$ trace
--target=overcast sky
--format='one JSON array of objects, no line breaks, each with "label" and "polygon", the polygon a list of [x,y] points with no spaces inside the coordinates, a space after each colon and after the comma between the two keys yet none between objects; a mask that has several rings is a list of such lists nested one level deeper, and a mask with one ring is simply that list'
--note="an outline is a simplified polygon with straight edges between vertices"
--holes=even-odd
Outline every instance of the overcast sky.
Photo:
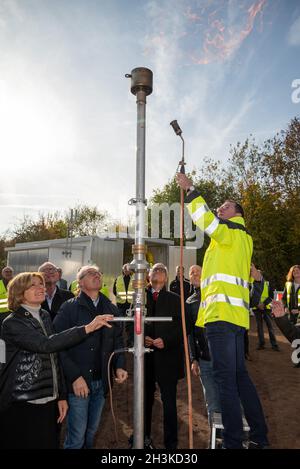
[{"label": "overcast sky", "polygon": [[0,232],[12,227],[25,213],[34,216],[40,211],[64,210],[78,203],[86,203],[106,210],[114,217],[126,217],[128,210],[127,201],[135,195],[135,164],[136,108],[135,98],[130,92],[130,81],[123,76],[137,66],[149,67],[154,73],[154,92],[147,100],[146,190],[148,198],[154,188],[162,187],[174,174],[180,157],[180,141],[169,126],[170,120],[177,119],[184,132],[188,169],[196,168],[205,155],[227,162],[230,145],[245,139],[251,132],[259,141],[272,136],[286,125],[293,116],[300,115],[300,103],[292,103],[292,81],[300,77],[300,0],[9,0],[0,0],[0,144],[1,167],[0,202]]}]

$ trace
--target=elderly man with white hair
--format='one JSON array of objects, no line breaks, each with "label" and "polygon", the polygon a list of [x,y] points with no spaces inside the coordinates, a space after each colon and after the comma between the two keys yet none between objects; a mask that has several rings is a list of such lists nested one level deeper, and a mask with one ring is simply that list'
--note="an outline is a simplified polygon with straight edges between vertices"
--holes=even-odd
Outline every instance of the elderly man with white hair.
[{"label": "elderly man with white hair", "polygon": [[150,272],[150,282],[147,292],[147,315],[151,317],[161,317],[168,316],[172,317],[172,322],[145,322],[145,345],[153,351],[145,355],[145,433],[146,441],[151,442],[151,431],[152,409],[154,401],[154,396],[157,382],[159,388],[163,405],[164,444],[166,449],[173,450],[177,448],[177,410],[176,401],[178,380],[184,377],[183,348],[180,297],[174,293],[166,290],[166,286],[168,277],[168,272],[164,264],[158,263],[153,266]]},{"label": "elderly man with white hair", "polygon": [[53,263],[49,262],[45,262],[39,267],[38,271],[42,273],[45,281],[46,292],[46,296],[45,301],[41,304],[41,308],[49,312],[52,320],[53,321],[56,314],[62,304],[69,299],[74,297],[73,293],[67,290],[58,287],[57,282],[59,278],[58,269]]},{"label": "elderly man with white hair", "polygon": [[[77,274],[77,279],[80,291],[77,297],[73,298],[62,305],[54,321],[54,328],[58,333],[69,328],[87,324],[98,315],[103,315],[104,327],[89,336],[84,342],[61,353],[61,358],[64,374],[67,382],[69,411],[67,419],[67,427],[64,448],[71,449],[92,448],[96,432],[98,428],[108,388],[107,364],[110,356],[115,350],[123,348],[122,328],[119,322],[112,322],[114,316],[118,316],[118,310],[105,295],[99,292],[102,275],[97,266],[88,265],[81,268]],[[118,353],[113,357],[112,366],[118,383],[123,383],[127,378],[127,372],[124,368],[124,353]]]}]

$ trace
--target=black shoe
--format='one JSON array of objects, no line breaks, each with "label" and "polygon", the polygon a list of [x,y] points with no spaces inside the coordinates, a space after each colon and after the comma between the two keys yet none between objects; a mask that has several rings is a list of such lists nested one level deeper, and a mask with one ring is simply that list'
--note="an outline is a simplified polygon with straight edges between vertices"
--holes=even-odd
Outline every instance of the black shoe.
[{"label": "black shoe", "polygon": [[[144,444],[144,449],[150,450],[155,449],[155,448],[153,444],[152,439],[146,436],[145,435]],[[129,449],[133,449],[133,434],[128,438]]]},{"label": "black shoe", "polygon": [[129,449],[133,449],[133,434],[129,437],[128,441]]},{"label": "black shoe", "polygon": [[153,442],[151,438],[147,437],[145,437],[144,444],[144,449],[148,450],[152,450],[155,449],[155,445],[154,447]]},{"label": "black shoe", "polygon": [[265,346],[261,344],[261,346],[260,344],[257,348],[257,350],[264,350],[265,348]]},{"label": "black shoe", "polygon": [[278,345],[274,345],[273,347],[272,345],[272,349],[275,351],[280,352],[279,346]]},{"label": "black shoe", "polygon": [[248,445],[248,449],[268,449],[268,446],[267,445],[263,445],[252,441],[250,441]]}]

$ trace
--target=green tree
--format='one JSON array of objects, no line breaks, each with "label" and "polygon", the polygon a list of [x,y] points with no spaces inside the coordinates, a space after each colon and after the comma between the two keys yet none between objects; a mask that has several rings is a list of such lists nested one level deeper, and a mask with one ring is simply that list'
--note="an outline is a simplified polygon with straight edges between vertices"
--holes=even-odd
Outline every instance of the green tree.
[{"label": "green tree", "polygon": [[45,214],[40,213],[36,220],[26,215],[10,232],[10,236],[16,243],[25,242],[41,241],[42,240],[64,238],[67,233],[67,227],[66,220],[62,219],[61,215],[58,212]]},{"label": "green tree", "polygon": [[258,145],[253,137],[231,148],[231,156],[226,173],[228,180],[234,184],[245,209],[247,227],[250,231],[254,240],[254,260],[265,272],[266,278],[271,279],[278,289],[283,287],[285,276],[290,266],[299,263],[300,255],[299,241],[300,237],[300,191],[299,187],[300,169],[300,122],[298,118],[294,118],[285,129],[272,138]]},{"label": "green tree", "polygon": [[[78,205],[72,210],[76,215],[74,223],[74,236],[93,236],[97,234],[102,233],[107,229],[109,217],[106,211],[101,211],[95,206],[91,207],[87,205]],[[66,223],[69,220],[65,219]]]},{"label": "green tree", "polygon": [[58,239],[66,237],[71,228],[74,236],[84,236],[93,235],[105,231],[108,221],[108,216],[106,212],[102,212],[96,207],[91,207],[87,205],[79,205],[73,208],[73,213],[76,214],[72,224],[70,222],[70,211],[63,213],[57,212],[45,214],[40,213],[37,219],[33,219],[27,215],[9,232],[9,237],[15,242],[23,242],[38,241],[50,239]]},{"label": "green tree", "polygon": [[[205,199],[211,210],[215,210],[227,199],[232,199],[237,197],[237,193],[232,185],[228,183],[228,179],[224,178],[224,174],[220,162],[216,162],[209,159],[205,159],[202,166],[198,171],[194,170],[187,175],[192,178],[195,188]],[[175,176],[162,188],[154,190],[153,195],[150,200],[148,216],[149,227],[150,226],[151,216],[151,206],[153,203],[158,204],[167,203],[171,205],[176,202],[180,202],[180,190],[177,184]],[[204,244],[197,251],[197,262],[202,264],[205,251],[209,243],[209,238],[205,236]],[[171,234],[170,238],[178,245],[181,240],[174,238],[174,217],[172,212],[171,215]],[[160,214],[160,227],[162,218]]]},{"label": "green tree", "polygon": [[[300,258],[300,120],[296,117],[288,124],[287,128],[261,144],[256,143],[255,138],[251,136],[243,142],[239,142],[230,148],[230,157],[226,167],[212,160],[204,160],[200,168],[191,173],[195,187],[205,199],[210,209],[215,210],[225,199],[232,199],[241,203],[245,210],[246,226],[253,236],[254,244],[253,261],[265,272],[265,277],[273,282],[277,289],[281,289],[284,284],[286,274],[291,265],[299,264]],[[170,204],[180,201],[180,193],[174,177],[162,188],[154,191],[150,202],[161,203],[166,202]],[[206,237],[204,245],[198,252],[198,262],[201,263],[208,241]]]}]

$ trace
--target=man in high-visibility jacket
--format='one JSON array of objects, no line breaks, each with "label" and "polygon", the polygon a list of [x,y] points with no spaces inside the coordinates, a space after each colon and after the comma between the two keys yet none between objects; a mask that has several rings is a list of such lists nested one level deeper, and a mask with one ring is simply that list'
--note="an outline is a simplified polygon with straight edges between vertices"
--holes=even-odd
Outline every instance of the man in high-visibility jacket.
[{"label": "man in high-visibility jacket", "polygon": [[265,343],[263,325],[263,319],[267,326],[271,345],[273,350],[279,351],[279,349],[274,332],[272,324],[271,313],[271,302],[273,298],[273,291],[268,281],[264,280],[264,286],[260,301],[258,305],[252,309],[255,315],[257,326],[257,331],[259,343],[257,349],[261,350],[265,349]]},{"label": "man in high-visibility jacket", "polygon": [[14,272],[12,268],[13,267],[7,266],[2,269],[2,270],[1,274],[2,278],[0,281],[0,326],[5,317],[9,314],[8,302],[7,297],[8,299],[7,290],[7,286],[9,282],[13,277]]},{"label": "man in high-visibility jacket", "polygon": [[177,179],[179,186],[187,191],[187,197],[188,209],[195,224],[212,239],[204,257],[201,281],[201,288],[202,296],[196,325],[205,326],[211,354],[214,375],[219,388],[223,424],[224,428],[223,437],[224,448],[243,448],[243,428],[241,403],[250,427],[250,437],[249,448],[263,448],[268,445],[267,429],[261,404],[255,388],[249,376],[245,365],[244,350],[244,338],[245,332],[249,327],[249,285],[251,261],[253,246],[252,239],[245,227],[242,207],[234,201],[227,201],[218,209],[216,217],[209,209],[205,201],[195,189],[192,182],[185,174],[179,173]]},{"label": "man in high-visibility jacket", "polygon": [[133,300],[133,296],[134,290],[132,284],[132,272],[129,268],[129,264],[124,264],[122,270],[122,275],[118,276],[115,280],[113,288],[113,292],[116,297],[117,307],[118,307],[120,316],[125,316],[127,311],[130,307]]}]

